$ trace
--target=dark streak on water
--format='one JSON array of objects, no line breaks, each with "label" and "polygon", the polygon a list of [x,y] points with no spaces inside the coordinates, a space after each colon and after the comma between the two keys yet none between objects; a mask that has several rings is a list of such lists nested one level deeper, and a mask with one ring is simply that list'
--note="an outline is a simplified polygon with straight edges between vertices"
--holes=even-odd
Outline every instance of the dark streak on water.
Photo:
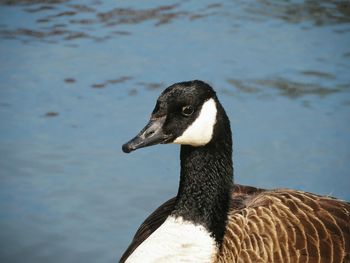
[{"label": "dark streak on water", "polygon": [[55,117],[59,115],[59,113],[57,112],[49,111],[51,112],[47,112],[45,115],[45,117]]},{"label": "dark streak on water", "polygon": [[301,73],[307,76],[311,76],[327,79],[334,79],[336,78],[335,75],[329,73],[316,71],[308,70],[306,71],[301,71]]},{"label": "dark streak on water", "polygon": [[73,78],[65,78],[64,81],[66,83],[72,84],[70,83],[74,83],[77,81]]},{"label": "dark streak on water", "polygon": [[152,90],[158,90],[165,87],[165,84],[163,83],[152,83],[138,82],[137,85],[143,86],[147,88],[145,89]]},{"label": "dark streak on water", "polygon": [[[233,85],[239,92],[250,93],[259,93],[264,92],[269,93],[269,89],[273,89],[278,91],[278,94],[293,99],[299,98],[308,95],[316,95],[322,97],[336,93],[343,92],[350,92],[350,83],[340,84],[331,87],[327,87],[319,85],[312,83],[303,83],[290,80],[282,78],[278,78],[274,79],[268,79],[246,80],[228,79],[227,82]],[[302,73],[305,75],[310,75],[330,79],[334,79],[331,74],[315,72],[313,71],[307,71]]]},{"label": "dark streak on water", "polygon": [[92,87],[95,88],[103,88],[107,86],[108,85],[112,85],[124,83],[127,81],[131,80],[134,77],[128,76],[124,76],[114,79],[107,80],[102,83],[98,83],[92,84]]},{"label": "dark streak on water", "polygon": [[[90,26],[100,26],[114,29],[118,26],[132,24],[139,24],[148,21],[155,21],[154,26],[159,26],[171,23],[175,20],[180,19],[188,19],[188,21],[197,20],[212,15],[207,11],[221,7],[221,4],[211,4],[202,10],[193,13],[181,10],[177,10],[179,4],[169,5],[163,5],[158,7],[147,9],[123,8],[115,8],[107,12],[99,12],[94,8],[84,5],[79,5],[71,4],[64,6],[69,10],[61,11],[56,11],[55,4],[60,4],[66,1],[42,1],[46,4],[33,8],[25,8],[24,10],[29,13],[38,13],[45,16],[36,19],[37,24],[42,25],[38,29],[24,28],[6,29],[0,30],[0,36],[4,38],[13,39],[22,39],[22,37],[33,37],[29,39],[22,40],[26,42],[37,39],[46,40],[50,43],[57,43],[49,39],[58,37],[62,40],[73,40],[79,38],[85,38],[97,41],[104,41],[114,36],[127,36],[132,33],[124,30],[111,31],[103,36],[94,36],[92,31],[90,30]],[[57,29],[60,28],[69,28],[69,24],[84,26],[83,31],[79,31],[68,29]],[[56,24],[57,20],[61,21],[61,18],[65,18],[68,24]],[[77,18],[75,17],[86,13],[90,15],[88,18]],[[5,1],[5,4],[13,5],[16,1]],[[31,1],[24,1],[20,3],[31,4]],[[51,15],[45,14],[49,11],[54,11]],[[34,1],[35,4],[41,3],[41,1]],[[53,5],[47,5],[49,3]]]},{"label": "dark streak on water", "polygon": [[350,23],[350,1],[339,1],[317,0],[310,0],[303,2],[294,3],[287,1],[273,1],[263,0],[251,4],[248,8],[248,12],[257,15],[262,19],[267,19],[270,17],[281,19],[288,23],[297,23],[312,22],[314,26],[323,26],[333,24]]}]

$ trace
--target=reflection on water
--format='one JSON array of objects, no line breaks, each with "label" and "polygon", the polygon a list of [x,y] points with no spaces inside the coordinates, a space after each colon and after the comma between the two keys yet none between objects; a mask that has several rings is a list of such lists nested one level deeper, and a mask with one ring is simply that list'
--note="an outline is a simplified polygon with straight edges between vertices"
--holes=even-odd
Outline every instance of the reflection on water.
[{"label": "reflection on water", "polygon": [[[129,8],[115,8],[106,12],[99,12],[98,7],[99,2],[93,4],[96,8],[80,4],[68,4],[63,7],[63,11],[60,4],[57,8],[56,4],[61,3],[61,1],[35,1],[35,7],[25,6],[24,11],[31,14],[37,25],[33,28],[22,28],[6,29],[0,30],[0,35],[4,38],[17,38],[26,37],[25,41],[37,39],[43,40],[44,39],[54,42],[58,40],[73,40],[81,38],[87,38],[99,41],[103,41],[118,36],[126,36],[132,33],[124,30],[115,30],[121,25],[138,24],[149,21],[153,22],[155,27],[167,24],[179,19],[185,19],[188,21],[192,21],[206,17],[216,13],[211,11],[221,7],[221,4],[208,4],[206,7],[194,12],[190,12],[179,9],[179,4],[167,5],[163,5],[147,9]],[[103,36],[99,35],[103,32],[95,33],[91,26],[110,28]],[[34,4],[30,1],[19,1],[19,3]],[[16,1],[8,1],[4,3],[11,4],[16,4]],[[44,5],[37,6],[39,3]]]},{"label": "reflection on water", "polygon": [[[50,1],[27,1],[5,1],[4,3],[9,5],[24,4],[23,9],[26,12],[35,20],[36,24],[33,28],[24,27],[10,28],[5,28],[0,31],[0,35],[4,38],[18,38],[27,41],[38,39],[42,40],[45,39],[50,42],[54,42],[58,40],[72,40],[82,38],[87,38],[98,41],[104,41],[113,37],[130,35],[132,32],[125,30],[116,30],[120,25],[137,24],[152,21],[154,26],[159,26],[173,22],[179,19],[184,19],[188,22],[193,21],[211,16],[228,16],[228,19],[233,18],[258,20],[262,19],[267,21],[270,17],[283,20],[288,23],[300,23],[311,22],[316,26],[323,26],[331,24],[350,23],[350,3],[345,1],[325,1],[311,0],[299,3],[295,3],[288,1],[248,1],[239,3],[246,12],[241,14],[226,9],[224,5],[220,3],[208,4],[207,6],[191,11],[187,11],[182,8],[180,4],[165,5],[157,6],[153,8],[144,9],[127,7],[128,8],[121,8],[117,7],[105,12],[100,12],[99,9],[100,2],[96,1],[89,5],[83,4],[72,4],[73,1],[63,1],[58,0]],[[94,32],[97,26],[111,29],[106,32]],[[250,17],[242,17],[242,14],[248,16]]]},{"label": "reflection on water", "polygon": [[133,78],[129,76],[123,76],[116,79],[113,79],[107,80],[101,83],[98,83],[92,84],[93,89],[94,88],[103,88],[110,84],[120,84],[125,82]]},{"label": "reflection on water", "polygon": [[[257,93],[261,94],[263,92],[269,93],[269,89],[273,89],[277,90],[279,95],[285,96],[293,99],[302,97],[306,95],[317,95],[322,97],[336,93],[341,92],[350,92],[350,83],[346,84],[340,84],[333,86],[328,87],[315,84],[311,83],[305,83],[297,82],[290,80],[282,78],[277,78],[275,79],[269,79],[247,80],[228,79],[227,82],[233,85],[233,87],[240,92],[249,93]],[[329,78],[333,79],[331,74],[323,73],[312,71],[307,71],[302,74],[316,76],[322,78]]]},{"label": "reflection on water", "polygon": [[202,78],[214,86],[231,120],[235,144],[234,148],[235,178],[237,182],[266,188],[287,187],[328,195],[350,200],[349,160],[350,156],[350,34],[349,1],[287,1],[249,0],[227,1],[158,1],[6,0],[0,2],[0,106],[0,262],[115,262],[126,247],[137,227],[150,212],[162,202],[176,193],[179,172],[178,146],[170,145],[144,149],[129,155],[122,154],[120,147],[145,124],[160,92],[174,82]]},{"label": "reflection on water", "polygon": [[152,90],[158,90],[165,87],[165,84],[163,83],[152,83],[138,82],[137,84],[141,86],[143,86],[147,88],[145,89]]},{"label": "reflection on water", "polygon": [[325,72],[321,72],[317,71],[308,70],[306,71],[301,71],[302,74],[309,76],[313,76],[326,79],[334,79],[336,78],[335,75]]},{"label": "reflection on water", "polygon": [[59,115],[59,113],[58,112],[54,112],[50,111],[52,112],[48,112],[44,115],[47,117],[55,117]]},{"label": "reflection on water", "polygon": [[74,83],[77,81],[73,78],[65,78],[64,81],[66,83]]},{"label": "reflection on water", "polygon": [[312,0],[300,1],[293,3],[293,1],[280,1],[262,0],[252,3],[248,8],[248,13],[252,13],[259,16],[259,18],[266,19],[270,17],[281,19],[288,23],[297,23],[310,22],[317,26],[323,26],[333,24],[350,23],[350,1],[339,1],[317,0]]}]

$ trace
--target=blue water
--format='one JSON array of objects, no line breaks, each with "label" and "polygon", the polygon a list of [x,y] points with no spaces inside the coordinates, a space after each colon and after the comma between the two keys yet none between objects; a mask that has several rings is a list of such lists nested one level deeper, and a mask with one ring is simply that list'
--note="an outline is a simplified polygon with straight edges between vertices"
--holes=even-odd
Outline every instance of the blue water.
[{"label": "blue water", "polygon": [[234,137],[235,182],[266,188],[287,187],[350,200],[350,5],[345,1],[274,1],[270,0],[212,1],[43,1],[7,0],[0,3],[0,252],[0,262],[116,262],[144,218],[159,205],[177,192],[179,168],[179,146],[165,145],[140,150],[128,155],[121,152],[121,145],[135,135],[147,121],[158,96],[163,89],[174,82],[195,79],[205,80],[215,88],[231,120]]}]

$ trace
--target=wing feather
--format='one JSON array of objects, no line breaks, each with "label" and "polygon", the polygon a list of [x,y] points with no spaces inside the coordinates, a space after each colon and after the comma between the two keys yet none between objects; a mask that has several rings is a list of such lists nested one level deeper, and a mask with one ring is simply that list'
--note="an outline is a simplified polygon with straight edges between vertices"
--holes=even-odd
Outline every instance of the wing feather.
[{"label": "wing feather", "polygon": [[[269,191],[261,191],[243,199],[244,208],[232,209],[229,215],[227,232],[216,262],[240,262],[244,259],[250,260],[254,258],[255,262],[307,262],[312,263],[329,262],[350,263],[350,203],[329,197],[324,197],[304,192],[284,189]],[[238,238],[231,242],[235,234]]]},{"label": "wing feather", "polygon": [[[218,256],[216,262],[284,262],[288,263],[301,262],[317,263],[324,262],[338,262],[345,263],[350,262],[350,203],[329,197],[318,196],[314,194],[286,189],[274,190],[270,191],[243,185],[235,185],[232,194],[232,202],[225,237]],[[132,241],[120,260],[121,263],[125,261],[139,245],[153,233],[165,220],[169,216],[175,205],[175,197],[162,204],[141,224]]]}]

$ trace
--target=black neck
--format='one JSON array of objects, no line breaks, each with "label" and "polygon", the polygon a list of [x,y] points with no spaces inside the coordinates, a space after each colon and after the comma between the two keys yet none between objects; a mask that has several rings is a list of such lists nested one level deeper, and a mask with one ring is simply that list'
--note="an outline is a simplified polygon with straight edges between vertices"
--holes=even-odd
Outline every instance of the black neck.
[{"label": "black neck", "polygon": [[232,150],[232,140],[229,122],[224,112],[221,113],[222,119],[217,121],[214,130],[214,136],[209,144],[201,147],[196,147],[185,145],[181,145],[181,172],[180,183],[173,215],[182,217],[186,220],[192,221],[196,224],[200,224],[205,226],[213,236],[218,244],[221,245],[225,230],[228,211],[230,206],[231,194],[233,183]]}]

